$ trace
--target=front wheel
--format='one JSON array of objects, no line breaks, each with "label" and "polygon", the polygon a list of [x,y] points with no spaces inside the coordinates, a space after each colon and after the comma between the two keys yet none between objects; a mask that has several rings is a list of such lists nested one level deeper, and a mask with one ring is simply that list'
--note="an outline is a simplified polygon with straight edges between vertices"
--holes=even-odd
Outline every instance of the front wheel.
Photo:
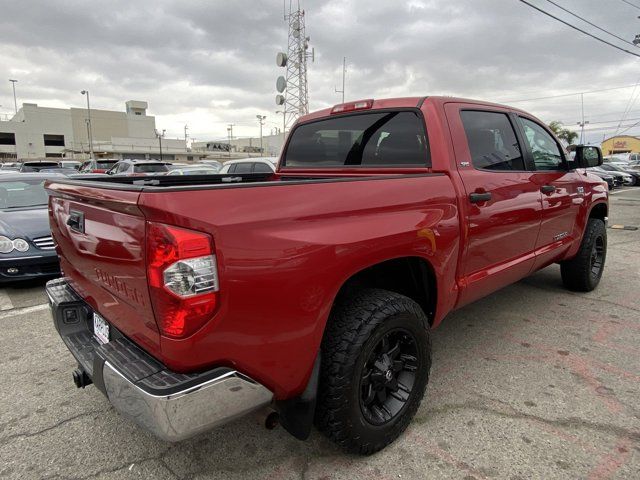
[{"label": "front wheel", "polygon": [[420,306],[408,297],[389,291],[374,289],[365,289],[339,301],[333,310],[322,345],[322,362],[316,414],[316,425],[324,433],[347,451],[362,454],[371,454],[393,442],[406,428],[418,409],[428,382],[431,360],[431,347],[428,321]]},{"label": "front wheel", "polygon": [[602,276],[606,259],[607,243],[606,227],[602,220],[595,218],[590,218],[587,225],[579,250],[576,256],[570,260],[561,263],[561,272],[563,283],[569,290],[586,292],[594,290],[597,286]]}]

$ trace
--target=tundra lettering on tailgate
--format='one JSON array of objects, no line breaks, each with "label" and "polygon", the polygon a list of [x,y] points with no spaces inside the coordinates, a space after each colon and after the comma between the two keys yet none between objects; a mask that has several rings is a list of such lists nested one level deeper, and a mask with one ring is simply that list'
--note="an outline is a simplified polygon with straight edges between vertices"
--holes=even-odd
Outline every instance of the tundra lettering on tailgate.
[{"label": "tundra lettering on tailgate", "polygon": [[142,306],[145,306],[144,299],[137,289],[129,286],[122,280],[96,267],[95,270],[97,279],[103,284],[109,288],[107,289],[115,293],[117,293]]}]

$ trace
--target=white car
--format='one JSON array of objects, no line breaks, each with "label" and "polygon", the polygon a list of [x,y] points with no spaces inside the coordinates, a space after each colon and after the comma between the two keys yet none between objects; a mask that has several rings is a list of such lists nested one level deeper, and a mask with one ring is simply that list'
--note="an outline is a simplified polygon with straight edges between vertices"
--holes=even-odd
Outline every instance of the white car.
[{"label": "white car", "polygon": [[270,173],[274,173],[277,165],[278,159],[277,157],[258,157],[254,158],[248,158],[228,161],[224,163],[222,168],[219,173],[224,174]]}]

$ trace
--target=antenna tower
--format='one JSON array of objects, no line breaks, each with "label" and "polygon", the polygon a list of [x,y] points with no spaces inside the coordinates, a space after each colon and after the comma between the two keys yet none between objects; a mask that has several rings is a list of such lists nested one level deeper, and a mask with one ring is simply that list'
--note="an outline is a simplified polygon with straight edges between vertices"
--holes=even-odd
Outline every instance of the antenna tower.
[{"label": "antenna tower", "polygon": [[284,19],[288,24],[288,44],[287,53],[281,52],[277,54],[276,61],[277,65],[286,69],[286,75],[277,78],[276,87],[279,93],[276,97],[276,104],[284,106],[284,128],[290,128],[299,116],[309,113],[308,100],[307,62],[309,58],[313,63],[316,51],[312,48],[309,52],[309,45],[310,37],[306,36],[305,21],[305,11],[300,9],[300,0],[289,0],[289,12],[284,11]]}]

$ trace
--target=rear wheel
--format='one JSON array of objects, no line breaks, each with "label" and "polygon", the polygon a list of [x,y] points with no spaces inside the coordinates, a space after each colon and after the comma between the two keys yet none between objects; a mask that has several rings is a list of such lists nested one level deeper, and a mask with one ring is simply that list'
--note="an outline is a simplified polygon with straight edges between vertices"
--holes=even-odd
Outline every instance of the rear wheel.
[{"label": "rear wheel", "polygon": [[427,318],[418,304],[405,296],[383,290],[367,289],[358,292],[338,302],[334,309],[322,345],[322,357],[316,423],[319,429],[347,451],[363,454],[371,454],[383,448],[397,438],[408,425],[420,405],[428,380],[431,361],[431,346]]},{"label": "rear wheel", "polygon": [[569,290],[588,292],[596,288],[602,276],[606,258],[607,243],[606,228],[602,220],[594,218],[590,218],[581,243],[580,248],[576,256],[572,259],[561,263],[561,272],[563,283]]}]

